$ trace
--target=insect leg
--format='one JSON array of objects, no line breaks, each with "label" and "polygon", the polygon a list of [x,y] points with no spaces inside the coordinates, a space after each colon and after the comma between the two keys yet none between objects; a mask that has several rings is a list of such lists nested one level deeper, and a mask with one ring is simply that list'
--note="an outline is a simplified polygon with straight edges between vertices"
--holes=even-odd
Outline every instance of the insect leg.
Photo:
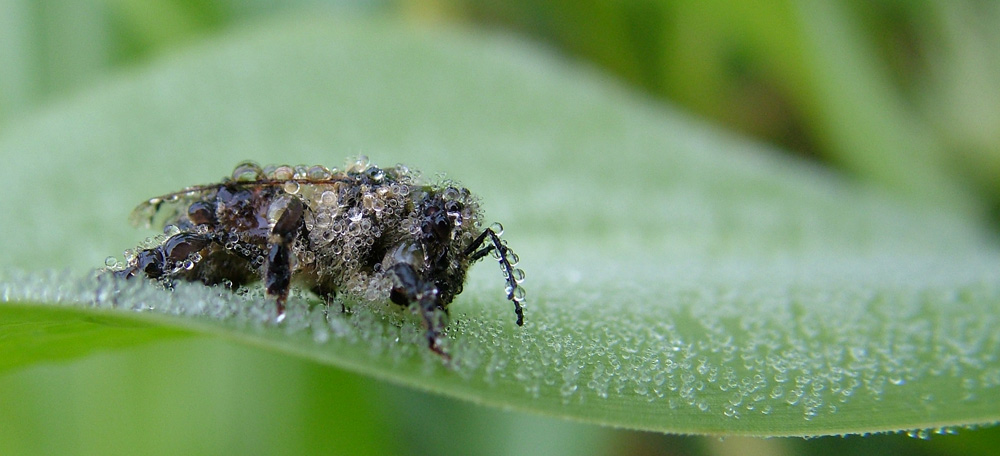
[{"label": "insect leg", "polygon": [[398,263],[391,268],[394,284],[390,294],[390,299],[394,302],[401,305],[408,305],[415,302],[418,304],[427,329],[426,336],[429,348],[446,359],[450,359],[449,355],[444,351],[439,342],[446,315],[440,301],[438,289],[434,284],[421,278],[411,264],[404,263]]},{"label": "insect leg", "polygon": [[[524,290],[517,284],[522,280],[524,275],[522,270],[514,268],[518,261],[518,257],[500,238],[496,231],[491,228],[486,228],[462,253],[469,258],[470,262],[476,261],[493,252],[503,270],[507,284],[506,290],[507,294],[507,299],[513,302],[515,309],[517,326],[523,326],[523,311],[521,303],[524,299]],[[482,246],[488,241],[486,247]]]},{"label": "insect leg", "polygon": [[[310,290],[323,300],[327,312],[336,299],[336,290],[335,288],[322,285],[317,285]],[[342,299],[340,305],[341,309],[341,313],[346,313],[347,309]]]},{"label": "insect leg", "polygon": [[291,248],[302,222],[303,208],[301,201],[296,198],[292,198],[272,229],[269,237],[267,261],[265,265],[264,278],[265,291],[269,295],[276,296],[277,318],[279,322],[285,318],[285,312],[284,305],[289,292],[292,269],[292,255]]}]

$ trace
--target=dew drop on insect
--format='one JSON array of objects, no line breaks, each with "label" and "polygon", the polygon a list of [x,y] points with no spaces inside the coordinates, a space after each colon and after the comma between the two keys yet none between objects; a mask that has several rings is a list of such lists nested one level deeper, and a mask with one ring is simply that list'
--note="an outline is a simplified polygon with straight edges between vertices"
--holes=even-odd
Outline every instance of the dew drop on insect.
[{"label": "dew drop on insect", "polygon": [[517,299],[519,301],[524,299],[526,294],[525,289],[519,286],[513,287],[509,286],[505,288],[505,292],[509,298]]},{"label": "dew drop on insect", "polygon": [[516,266],[519,262],[519,256],[511,250],[507,250],[504,255],[507,261],[511,266]]},{"label": "dew drop on insect", "polygon": [[239,182],[250,182],[259,180],[263,178],[263,171],[257,163],[250,161],[245,161],[236,166],[232,174],[232,180]]},{"label": "dew drop on insect", "polygon": [[291,169],[291,174],[290,179],[303,179],[306,177],[307,167],[301,164],[293,167],[289,166],[286,166]]},{"label": "dew drop on insect", "polygon": [[283,165],[276,168],[271,176],[275,180],[285,180],[292,179],[294,174],[294,170],[291,166]]},{"label": "dew drop on insect", "polygon": [[317,227],[324,228],[329,227],[332,221],[330,214],[326,212],[319,212],[315,217],[315,226]]},{"label": "dew drop on insect", "polygon": [[504,227],[498,222],[493,222],[489,227],[489,229],[493,231],[497,236],[501,236],[502,235],[504,231]]},{"label": "dew drop on insect", "polygon": [[337,201],[337,194],[333,191],[328,190],[321,193],[319,198],[319,202],[323,205],[328,206],[332,206],[336,205]]},{"label": "dew drop on insect", "polygon": [[348,172],[352,172],[357,173],[364,172],[368,167],[370,162],[367,156],[361,154],[357,160],[349,164],[346,170]]},{"label": "dew drop on insect", "polygon": [[117,268],[119,264],[119,262],[117,258],[113,256],[108,256],[105,260],[105,265],[110,268]]},{"label": "dew drop on insect", "polygon": [[293,180],[287,180],[283,185],[283,190],[287,193],[291,194],[295,194],[299,192],[300,187],[299,183]]},{"label": "dew drop on insect", "polygon": [[335,234],[339,234],[343,232],[345,229],[345,224],[343,220],[341,219],[342,220],[337,220],[332,223],[331,227],[331,231],[335,233]]},{"label": "dew drop on insect", "polygon": [[361,220],[363,216],[363,212],[356,208],[351,208],[348,212],[348,218],[353,222],[357,222]]},{"label": "dew drop on insect", "polygon": [[523,270],[521,269],[514,269],[512,272],[512,278],[513,278],[515,282],[519,284],[523,282],[525,278],[525,274]]},{"label": "dew drop on insect", "polygon": [[523,301],[525,299],[526,295],[525,289],[522,287],[518,286],[514,288],[514,290],[513,297],[519,301]]},{"label": "dew drop on insect", "polygon": [[311,180],[322,180],[329,179],[331,175],[330,170],[325,167],[320,165],[316,165],[309,168],[307,173],[307,177]]}]

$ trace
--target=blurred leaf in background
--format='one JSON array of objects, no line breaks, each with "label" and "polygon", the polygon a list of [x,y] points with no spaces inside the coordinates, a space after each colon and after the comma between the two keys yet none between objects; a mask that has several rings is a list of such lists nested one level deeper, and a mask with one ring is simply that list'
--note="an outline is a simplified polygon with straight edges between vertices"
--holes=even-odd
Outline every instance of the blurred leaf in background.
[{"label": "blurred leaf in background", "polygon": [[994,2],[950,2],[881,0],[877,2],[680,0],[567,1],[345,0],[248,1],[140,0],[3,0],[0,11],[0,122],[52,97],[92,83],[109,69],[147,59],[241,21],[308,7],[331,7],[354,11],[383,11],[423,20],[463,20],[504,25],[527,32],[601,66],[636,85],[715,121],[842,167],[862,177],[931,203],[964,205],[974,212],[998,206],[1000,189],[1000,77],[1000,6]]},{"label": "blurred leaf in background", "polygon": [[114,69],[137,64],[188,45],[232,25],[270,15],[283,14],[305,8],[325,8],[355,12],[373,12],[387,9],[392,0],[97,0],[1,0],[0,5],[0,128],[12,117],[21,115],[39,104],[94,83]]},{"label": "blurred leaf in background", "polygon": [[997,208],[1000,197],[1000,50],[1000,3],[988,2],[776,0],[762,1],[709,0],[539,1],[534,0],[446,2],[455,14],[512,27],[548,41],[572,54],[589,59],[634,84],[719,123],[821,159],[908,196],[937,204],[962,205],[975,212]]}]

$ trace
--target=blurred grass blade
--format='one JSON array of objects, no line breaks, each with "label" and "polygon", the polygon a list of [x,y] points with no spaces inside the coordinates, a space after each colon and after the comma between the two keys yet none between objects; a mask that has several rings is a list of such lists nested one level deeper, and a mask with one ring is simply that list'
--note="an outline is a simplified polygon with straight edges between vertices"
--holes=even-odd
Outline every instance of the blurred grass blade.
[{"label": "blurred grass blade", "polygon": [[12,113],[27,106],[40,91],[41,72],[37,56],[37,44],[31,39],[34,34],[30,0],[11,0],[0,3],[0,127]]},{"label": "blurred grass blade", "polygon": [[[0,365],[14,367],[182,333],[216,337],[479,403],[629,428],[669,432],[767,436],[836,434],[991,423],[1000,419],[1000,312],[1000,251],[976,224],[950,213],[909,206],[685,118],[509,37],[454,30],[428,30],[395,23],[339,20],[319,15],[257,25],[133,73],[13,125],[0,139],[6,165],[0,171],[10,196],[0,201],[0,212],[19,216],[0,228],[7,275],[0,280],[6,300],[81,307],[2,307],[27,322],[20,336],[0,339],[2,356],[23,345],[31,331],[53,347]],[[267,323],[273,303],[188,284],[168,293],[144,282],[107,282],[81,273],[139,240],[125,221],[135,202],[185,186],[217,180],[239,161],[341,165],[345,156],[366,153],[378,164],[404,163],[424,171],[429,179],[442,170],[480,195],[487,213],[507,226],[505,237],[521,256],[529,297],[525,327],[517,328],[495,264],[475,267],[464,292],[454,303],[447,336],[456,364],[445,365],[422,345],[418,322],[389,304],[355,305],[348,315],[311,307],[309,295],[291,298],[288,318],[281,326]],[[66,349],[44,322],[77,322],[82,314],[92,335],[65,339]],[[72,268],[69,276],[12,273],[14,269]],[[124,323],[139,336],[122,338]]]},{"label": "blurred grass blade", "polygon": [[809,69],[808,79],[816,98],[810,105],[817,118],[822,137],[830,139],[832,158],[875,182],[881,182],[903,194],[938,204],[975,206],[969,189],[963,189],[948,167],[950,163],[940,139],[927,129],[908,107],[889,79],[888,70],[864,41],[855,20],[839,2],[824,0],[808,0],[797,4],[805,51],[802,57]]}]

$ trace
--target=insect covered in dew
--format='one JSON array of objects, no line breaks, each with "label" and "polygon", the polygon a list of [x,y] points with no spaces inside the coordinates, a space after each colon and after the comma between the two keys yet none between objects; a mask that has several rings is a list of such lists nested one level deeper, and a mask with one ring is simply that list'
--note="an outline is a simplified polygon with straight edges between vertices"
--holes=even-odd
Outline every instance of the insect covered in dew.
[{"label": "insect covered in dew", "polygon": [[513,302],[517,325],[523,325],[524,271],[516,268],[518,257],[500,238],[503,229],[498,223],[481,229],[482,214],[476,197],[466,189],[449,182],[438,185],[422,183],[416,173],[401,165],[381,169],[362,157],[340,170],[316,166],[268,166],[263,168],[252,162],[240,163],[223,182],[191,187],[146,201],[133,210],[132,223],[163,226],[167,236],[158,245],[126,253],[125,265],[113,273],[126,279],[141,275],[170,284],[177,279],[237,287],[262,279],[266,294],[275,298],[278,322],[283,319],[285,302],[293,282],[318,294],[329,304],[338,292],[367,301],[389,300],[403,306],[415,305],[425,326],[429,348],[446,357],[440,342],[449,303],[461,292],[469,265],[490,254],[499,262],[505,277],[507,299]]}]

